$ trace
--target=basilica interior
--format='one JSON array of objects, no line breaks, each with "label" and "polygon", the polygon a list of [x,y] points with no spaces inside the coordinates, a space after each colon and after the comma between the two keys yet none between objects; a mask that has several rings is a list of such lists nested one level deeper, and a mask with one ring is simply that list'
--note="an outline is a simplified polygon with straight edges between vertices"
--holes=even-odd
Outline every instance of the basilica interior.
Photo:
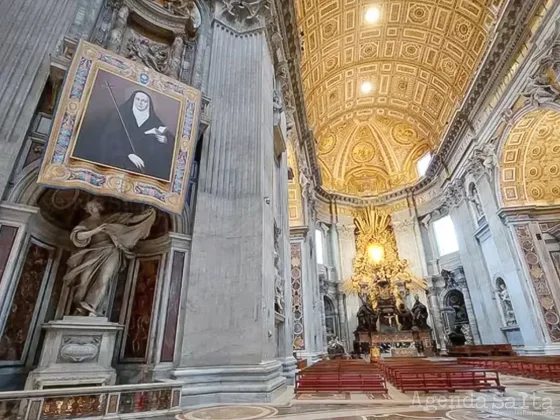
[{"label": "basilica interior", "polygon": [[278,418],[298,420],[429,419],[558,419],[560,410],[560,0],[23,0],[0,2],[0,413],[6,419],[245,419]]}]

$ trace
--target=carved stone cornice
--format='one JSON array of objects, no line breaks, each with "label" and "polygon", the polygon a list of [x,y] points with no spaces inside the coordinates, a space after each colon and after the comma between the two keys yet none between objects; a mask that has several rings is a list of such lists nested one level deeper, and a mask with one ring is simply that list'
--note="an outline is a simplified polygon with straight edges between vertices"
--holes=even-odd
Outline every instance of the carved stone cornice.
[{"label": "carved stone cornice", "polygon": [[250,32],[264,29],[270,19],[270,12],[271,0],[215,0],[215,18],[223,24],[240,33]]},{"label": "carved stone cornice", "polygon": [[114,3],[128,6],[134,19],[138,20],[154,32],[164,36],[168,36],[172,34],[176,36],[184,34],[190,17],[176,15],[167,10],[150,0],[113,0]]},{"label": "carved stone cornice", "polygon": [[445,205],[450,208],[453,208],[458,206],[462,203],[466,196],[463,179],[461,178],[453,181],[449,183],[444,191],[444,196],[443,200]]},{"label": "carved stone cornice", "polygon": [[394,233],[403,233],[408,232],[413,229],[417,221],[413,218],[409,218],[407,219],[396,221],[392,221],[392,225]]}]

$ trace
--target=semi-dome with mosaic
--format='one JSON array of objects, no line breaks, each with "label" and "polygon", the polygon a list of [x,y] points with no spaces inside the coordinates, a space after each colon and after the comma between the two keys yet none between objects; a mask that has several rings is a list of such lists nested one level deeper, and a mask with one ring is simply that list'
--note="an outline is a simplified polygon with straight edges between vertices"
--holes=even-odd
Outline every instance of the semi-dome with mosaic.
[{"label": "semi-dome with mosaic", "polygon": [[498,13],[500,1],[494,0],[297,0],[298,22],[302,36],[302,52],[301,70],[308,117],[314,132],[323,187],[326,191],[360,197],[374,196],[408,186],[420,178],[416,163],[426,153],[436,151],[444,135],[447,124],[460,105],[487,47]]}]

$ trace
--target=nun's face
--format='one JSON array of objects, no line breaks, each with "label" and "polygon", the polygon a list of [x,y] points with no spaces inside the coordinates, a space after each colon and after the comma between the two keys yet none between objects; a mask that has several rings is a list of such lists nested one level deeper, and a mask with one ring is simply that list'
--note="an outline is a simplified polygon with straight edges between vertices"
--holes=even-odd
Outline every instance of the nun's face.
[{"label": "nun's face", "polygon": [[134,102],[134,107],[140,111],[145,111],[149,106],[149,98],[146,94],[142,93],[138,93],[135,95]]}]

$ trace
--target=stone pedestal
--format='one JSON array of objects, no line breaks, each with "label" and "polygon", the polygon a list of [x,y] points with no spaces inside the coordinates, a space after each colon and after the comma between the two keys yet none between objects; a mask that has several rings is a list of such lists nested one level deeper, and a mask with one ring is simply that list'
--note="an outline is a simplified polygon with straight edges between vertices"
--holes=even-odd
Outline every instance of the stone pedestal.
[{"label": "stone pedestal", "polygon": [[107,318],[75,316],[65,316],[62,320],[52,321],[42,326],[46,330],[46,334],[38,367],[29,374],[25,386],[26,390],[50,388],[57,387],[114,385],[116,380],[116,371],[111,367],[117,333],[124,328],[119,324],[108,322]]}]

